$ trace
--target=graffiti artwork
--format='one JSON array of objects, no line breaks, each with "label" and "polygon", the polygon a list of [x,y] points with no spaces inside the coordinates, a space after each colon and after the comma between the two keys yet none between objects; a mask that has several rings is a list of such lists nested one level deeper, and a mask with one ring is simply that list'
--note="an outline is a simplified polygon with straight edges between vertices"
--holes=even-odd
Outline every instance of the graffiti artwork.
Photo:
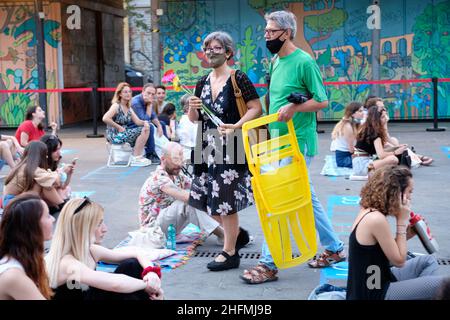
[{"label": "graffiti artwork", "polygon": [[[38,88],[38,78],[36,44],[36,28],[34,20],[34,6],[22,6],[0,7],[0,14],[0,63],[0,90],[33,90]],[[0,93],[0,127],[13,127],[19,125],[24,119],[25,112],[28,107],[37,103],[38,97],[37,93]],[[46,45],[47,88],[55,88],[57,83],[56,62],[56,50],[61,39],[60,22],[47,18],[44,23],[44,37]],[[49,95],[48,100],[49,110],[56,110],[57,100]],[[47,8],[51,13],[52,9],[58,15],[59,6]]]},{"label": "graffiti artwork", "polygon": [[[325,82],[372,81],[372,65],[371,61],[372,33],[376,28],[369,28],[368,19],[374,19],[368,12],[368,2],[334,0],[292,1],[256,0],[236,1],[170,1],[165,4],[167,14],[161,22],[161,35],[164,42],[163,51],[163,71],[174,69],[185,84],[194,85],[199,77],[209,71],[201,49],[203,39],[210,31],[221,30],[229,32],[236,42],[236,51],[231,65],[246,72],[255,84],[264,84],[271,53],[266,50],[262,31],[265,26],[264,13],[285,8],[297,16],[297,31],[294,43],[316,58]],[[443,78],[450,77],[450,1],[415,0],[407,1],[394,0],[381,5],[380,71],[381,80],[421,79],[435,77]],[[409,83],[405,84],[380,84],[380,95],[385,99],[391,119],[432,119],[432,89],[430,83]],[[368,84],[352,85],[327,85],[329,106],[318,115],[325,120],[337,120],[341,118],[346,104],[354,100],[363,102],[371,92],[372,85]],[[450,118],[449,83],[439,83],[439,118]],[[179,93],[171,92],[168,98],[178,103]],[[258,88],[260,94],[265,95],[265,88]]]}]

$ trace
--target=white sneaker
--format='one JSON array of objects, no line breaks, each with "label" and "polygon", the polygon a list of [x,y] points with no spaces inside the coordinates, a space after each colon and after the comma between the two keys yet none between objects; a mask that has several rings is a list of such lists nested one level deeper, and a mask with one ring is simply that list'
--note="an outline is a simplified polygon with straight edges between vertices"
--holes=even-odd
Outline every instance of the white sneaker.
[{"label": "white sneaker", "polygon": [[152,164],[151,160],[148,159],[142,156],[136,156],[138,157],[132,156],[131,157],[131,161],[130,166],[135,167],[144,167],[148,166]]}]

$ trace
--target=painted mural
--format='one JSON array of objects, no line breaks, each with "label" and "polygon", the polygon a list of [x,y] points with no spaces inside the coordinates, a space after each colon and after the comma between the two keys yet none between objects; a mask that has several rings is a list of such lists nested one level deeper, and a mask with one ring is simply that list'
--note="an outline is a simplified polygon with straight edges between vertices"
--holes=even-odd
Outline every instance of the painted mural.
[{"label": "painted mural", "polygon": [[[17,90],[38,89],[38,75],[36,45],[36,28],[34,20],[34,6],[23,5],[19,6],[0,6],[0,90]],[[54,3],[44,9],[46,16],[44,27],[44,34],[46,46],[46,53],[47,88],[58,88],[57,55],[57,50],[61,40],[60,22],[60,4]],[[38,103],[38,93],[0,93],[0,127],[14,127],[19,125],[24,119],[25,112],[28,107]],[[47,101],[49,121],[58,121],[58,103],[59,99],[57,94],[47,94]]]},{"label": "painted mural", "polygon": [[[175,1],[165,2],[164,15],[160,22],[163,53],[163,72],[173,68],[184,85],[194,85],[199,77],[209,71],[201,49],[202,41],[209,32],[223,29],[231,34],[236,44],[236,52],[230,64],[246,72],[255,84],[264,84],[270,54],[265,47],[263,32],[265,26],[264,13],[280,9],[291,10],[297,17],[298,28],[295,43],[315,57],[320,67],[324,81],[363,81],[372,79],[371,49],[372,45],[372,31],[366,26],[369,15],[366,10],[373,1],[316,0],[294,1],[256,0],[218,0],[214,1]],[[421,79],[434,77],[443,78],[450,77],[450,1],[416,0],[393,0],[388,2],[383,2],[381,8],[380,70],[381,80]],[[411,84],[380,84],[380,95],[384,98],[389,108],[390,117],[394,119],[429,119],[433,117],[431,83]],[[341,118],[346,104],[354,100],[363,102],[373,89],[370,84],[356,85],[327,85],[330,105],[318,115],[323,120],[337,120]],[[444,82],[439,84],[439,118],[450,118],[450,83]],[[177,103],[181,93],[170,92],[169,99]],[[260,87],[258,92],[264,96],[266,88]]]}]

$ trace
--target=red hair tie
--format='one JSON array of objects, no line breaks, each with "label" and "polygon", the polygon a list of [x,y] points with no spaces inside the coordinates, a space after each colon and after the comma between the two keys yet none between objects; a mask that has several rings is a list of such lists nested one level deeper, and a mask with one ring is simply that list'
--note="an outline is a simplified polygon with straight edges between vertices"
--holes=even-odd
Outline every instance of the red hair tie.
[{"label": "red hair tie", "polygon": [[161,268],[158,266],[149,266],[145,268],[141,274],[141,277],[144,278],[149,272],[153,272],[157,274],[160,279],[161,279]]}]

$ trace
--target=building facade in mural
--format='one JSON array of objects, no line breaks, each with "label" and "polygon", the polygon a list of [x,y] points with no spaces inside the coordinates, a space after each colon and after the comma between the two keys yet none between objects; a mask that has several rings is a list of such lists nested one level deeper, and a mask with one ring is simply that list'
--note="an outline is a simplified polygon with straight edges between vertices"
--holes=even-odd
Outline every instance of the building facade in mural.
[{"label": "building facade in mural", "polygon": [[[300,47],[316,58],[321,69],[324,81],[330,82],[361,81],[372,80],[371,50],[372,46],[372,31],[367,26],[367,8],[373,1],[313,0],[301,1],[250,0],[244,1],[175,1],[165,2],[165,15],[160,23],[163,46],[163,72],[173,68],[184,84],[193,85],[200,76],[209,71],[201,50],[202,42],[206,34],[217,29],[229,32],[236,41],[236,52],[232,64],[246,72],[255,84],[264,84],[268,62],[271,57],[265,46],[263,35],[265,13],[281,9],[291,10],[297,17],[298,29],[295,41]],[[450,16],[450,1],[394,0],[381,3],[380,75],[382,80],[394,80],[438,77],[443,78],[450,77],[450,46],[449,42]],[[432,89],[430,83],[386,84],[380,85],[381,96],[386,99],[391,119],[429,119],[433,116],[432,105]],[[371,91],[371,84],[354,85],[326,85],[331,104],[319,114],[324,120],[336,120],[342,117],[344,106],[353,100],[364,101]],[[439,117],[450,118],[450,100],[447,82],[439,84]],[[176,102],[180,93],[170,92],[169,99]],[[261,95],[265,94],[265,88],[258,88]]]}]

